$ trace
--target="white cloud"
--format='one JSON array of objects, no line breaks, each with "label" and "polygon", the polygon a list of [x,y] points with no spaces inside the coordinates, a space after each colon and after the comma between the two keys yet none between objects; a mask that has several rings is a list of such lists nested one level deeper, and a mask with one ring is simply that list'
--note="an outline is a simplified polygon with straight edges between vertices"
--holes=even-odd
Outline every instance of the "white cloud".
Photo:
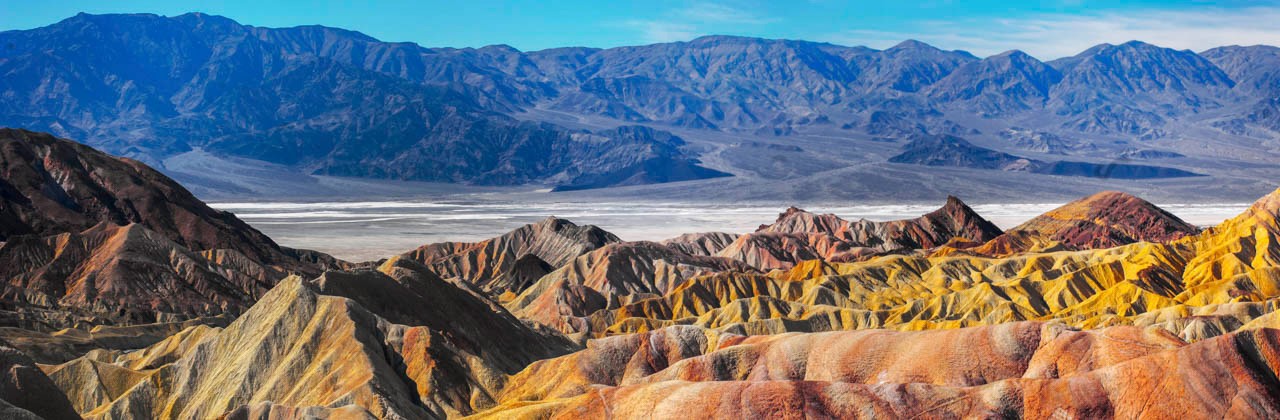
[{"label": "white cloud", "polygon": [[672,22],[660,21],[638,20],[625,21],[623,25],[638,30],[645,42],[652,43],[664,43],[688,40],[694,38],[699,34],[693,25]]},{"label": "white cloud", "polygon": [[690,3],[684,7],[667,11],[661,19],[647,20],[629,20],[622,23],[626,27],[638,31],[644,42],[658,43],[690,40],[698,36],[712,34],[727,27],[739,25],[759,25],[771,23],[774,19],[760,16],[741,8],[721,3],[702,1]]},{"label": "white cloud", "polygon": [[909,28],[893,31],[852,30],[825,37],[824,41],[848,45],[865,45],[883,49],[907,38],[920,40],[942,48],[967,50],[979,56],[986,56],[1013,49],[1020,49],[1043,60],[1047,60],[1074,55],[1094,45],[1138,40],[1166,47],[1199,51],[1223,45],[1280,44],[1280,7],[1249,7],[1236,9],[1204,8],[1193,10],[1165,10],[1155,9],[1082,15],[1044,15],[1013,19],[941,21],[918,22]]},{"label": "white cloud", "polygon": [[771,19],[764,18],[744,10],[723,4],[706,2],[696,2],[685,8],[678,10],[676,14],[688,21],[706,23],[753,24],[760,24],[769,23]]}]

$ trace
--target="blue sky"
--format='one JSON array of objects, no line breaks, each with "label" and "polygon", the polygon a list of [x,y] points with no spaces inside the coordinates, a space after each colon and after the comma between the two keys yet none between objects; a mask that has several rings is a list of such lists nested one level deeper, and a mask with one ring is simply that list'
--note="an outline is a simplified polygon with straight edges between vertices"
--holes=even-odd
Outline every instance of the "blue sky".
[{"label": "blue sky", "polygon": [[749,0],[553,1],[352,1],[230,0],[197,2],[140,0],[0,0],[0,30],[33,28],[50,24],[80,12],[97,13],[142,12],[171,15],[197,11],[226,16],[245,24],[274,27],[319,24],[356,30],[387,41],[411,41],[427,46],[474,47],[504,43],[526,51],[561,46],[607,47],[687,40],[700,35],[723,34],[822,41],[884,48],[908,38],[918,39],[943,48],[967,50],[983,57],[1017,47],[1044,60],[1072,55],[1094,44],[1138,39],[1169,47],[1201,50],[1220,45],[1280,44],[1280,1],[1095,1],[1085,0],[993,1],[989,0],[869,1],[798,0],[782,2]]}]

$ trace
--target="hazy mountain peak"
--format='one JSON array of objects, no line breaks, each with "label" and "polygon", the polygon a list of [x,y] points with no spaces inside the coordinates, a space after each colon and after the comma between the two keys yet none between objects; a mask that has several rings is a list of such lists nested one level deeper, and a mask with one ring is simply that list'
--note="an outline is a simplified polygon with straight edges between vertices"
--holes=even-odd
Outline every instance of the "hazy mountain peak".
[{"label": "hazy mountain peak", "polygon": [[1199,54],[1224,71],[1235,82],[1238,89],[1247,92],[1254,92],[1267,96],[1275,97],[1280,91],[1280,48],[1264,45],[1252,46],[1229,46],[1210,49]]},{"label": "hazy mountain peak", "polygon": [[1083,115],[1085,131],[1096,130],[1113,131],[1138,119],[1157,124],[1162,118],[1154,113],[1141,111],[1152,102],[1168,109],[1162,113],[1194,111],[1204,107],[1219,107],[1218,98],[1235,84],[1230,77],[1208,60],[1190,51],[1165,48],[1139,41],[1130,41],[1119,45],[1101,44],[1073,57],[1057,60],[1050,64],[1063,73],[1062,82],[1054,86],[1053,93],[1057,102],[1071,114]]},{"label": "hazy mountain peak", "polygon": [[1039,60],[1023,51],[1017,49],[1013,49],[997,54],[987,57],[987,59],[991,59],[995,58],[999,59],[1022,60],[1034,60],[1039,61]]},{"label": "hazy mountain peak", "polygon": [[1043,105],[1048,96],[1050,88],[1061,80],[1061,74],[1051,67],[1022,51],[1013,50],[963,65],[931,88],[930,93],[932,97],[948,102],[958,100],[985,115],[992,115],[1037,108]]},{"label": "hazy mountain peak", "polygon": [[192,12],[176,16],[169,18],[171,19],[184,22],[190,24],[207,24],[230,25],[234,25],[239,26],[240,24],[232,19],[220,15],[201,13],[203,12]]},{"label": "hazy mountain peak", "polygon": [[494,44],[493,45],[489,45],[476,49],[479,51],[486,51],[506,53],[520,53],[521,51],[514,47],[510,45],[506,44]]},{"label": "hazy mountain peak", "polygon": [[1158,46],[1141,41],[1137,40],[1131,40],[1126,42],[1119,45],[1119,47],[1134,48],[1143,48],[1154,49],[1163,48]]},{"label": "hazy mountain peak", "polygon": [[924,42],[912,39],[907,39],[887,49],[887,50],[914,49],[922,49],[941,50],[931,45]]},{"label": "hazy mountain peak", "polygon": [[688,44],[698,45],[703,44],[711,45],[720,44],[744,44],[767,43],[775,40],[753,37],[733,35],[703,35],[688,41]]}]

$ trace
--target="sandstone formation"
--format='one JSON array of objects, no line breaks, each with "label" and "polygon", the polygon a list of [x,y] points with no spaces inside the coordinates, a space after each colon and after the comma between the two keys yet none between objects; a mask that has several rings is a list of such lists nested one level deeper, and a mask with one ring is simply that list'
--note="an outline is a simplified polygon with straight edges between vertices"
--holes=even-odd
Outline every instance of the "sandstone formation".
[{"label": "sandstone formation", "polygon": [[0,417],[16,419],[79,419],[77,412],[65,395],[55,385],[36,365],[32,360],[20,352],[0,342]]},{"label": "sandstone formation", "polygon": [[542,278],[507,304],[517,316],[547,325],[567,333],[584,332],[587,326],[577,319],[599,310],[612,309],[633,301],[662,295],[689,278],[724,271],[754,271],[750,266],[727,258],[690,255],[657,243],[641,241],[612,244],[578,257],[568,264]]},{"label": "sandstone formation", "polygon": [[233,215],[209,207],[171,179],[135,160],[113,157],[74,142],[24,130],[0,129],[0,282],[0,325],[47,332],[77,326],[175,322],[202,317],[239,314],[288,273],[316,275],[324,268],[344,266],[342,262],[317,252],[281,247]]},{"label": "sandstone formation", "polygon": [[[1054,324],[1018,323],[958,330],[908,333],[861,331],[752,337],[721,349],[681,359],[651,375],[639,373],[624,377],[592,376],[570,378],[597,384],[509,395],[506,405],[485,413],[481,418],[600,418],[679,417],[683,418],[828,417],[842,418],[901,417],[1075,417],[1156,418],[1189,417],[1269,418],[1280,414],[1280,384],[1275,375],[1280,366],[1280,330],[1268,329],[1237,333],[1188,345],[1166,334],[1150,334],[1131,327],[1114,327],[1091,332],[1070,331]],[[558,362],[554,359],[534,365],[513,379],[512,391],[516,380],[538,384],[543,365]],[[576,366],[593,367],[581,361]]]},{"label": "sandstone formation", "polygon": [[[442,276],[409,257],[391,257],[375,271],[331,271],[308,281],[294,276],[280,283],[226,328],[194,325],[139,351],[95,350],[80,358],[42,368],[76,411],[89,418],[153,417],[158,418],[432,418],[476,415],[481,418],[798,417],[1194,417],[1267,418],[1280,415],[1280,295],[1279,257],[1280,189],[1238,216],[1203,232],[1152,242],[1131,235],[1132,243],[1097,249],[1088,241],[1077,242],[1080,249],[1033,248],[1002,257],[979,256],[973,241],[954,217],[927,217],[858,231],[856,223],[794,211],[761,232],[822,234],[850,238],[890,238],[910,249],[856,260],[816,257],[764,273],[742,261],[707,254],[728,236],[691,235],[666,242],[613,242],[571,258],[549,273],[551,253],[497,253],[513,259],[492,279],[540,277],[499,305],[482,286],[459,276]],[[1107,232],[1149,232],[1146,218],[1109,218]],[[944,240],[928,232],[953,232]]]},{"label": "sandstone formation", "polygon": [[[969,256],[964,252],[933,255],[891,255],[860,262],[805,261],[788,270],[768,273],[724,272],[689,278],[660,296],[637,299],[580,317],[576,330],[596,337],[647,331],[671,325],[689,324],[742,334],[774,334],[791,331],[827,331],[851,329],[886,328],[910,330],[966,327],[1024,320],[1057,319],[1077,327],[1090,328],[1124,324],[1162,327],[1177,335],[1197,340],[1230,332],[1250,322],[1264,323],[1275,304],[1270,301],[1280,296],[1274,258],[1280,199],[1279,191],[1261,199],[1249,211],[1203,233],[1166,243],[1141,242],[1112,248],[1074,251],[1031,252],[1000,258]],[[835,218],[808,218],[807,226],[830,226]]]},{"label": "sandstone formation", "polygon": [[743,261],[761,269],[786,269],[801,261],[818,259],[840,261],[858,261],[872,256],[934,248],[946,244],[969,245],[988,241],[1001,233],[997,227],[979,215],[957,198],[949,197],[943,207],[918,218],[885,222],[862,220],[851,222],[830,214],[815,214],[793,207],[781,214],[773,224],[762,226],[755,232],[742,235],[720,251],[717,255]]},{"label": "sandstone formation", "polygon": [[295,260],[270,239],[229,213],[212,209],[170,178],[137,161],[111,156],[75,142],[25,130],[0,128],[0,242],[20,235],[44,236],[85,230],[105,222],[120,226],[138,224],[195,252],[219,249],[235,250],[257,261],[268,263],[286,264]]},{"label": "sandstone formation", "polygon": [[425,245],[402,255],[426,265],[441,276],[448,278],[458,278],[474,284],[487,292],[497,295],[507,292],[518,294],[532,283],[529,271],[543,265],[558,269],[578,256],[612,243],[621,242],[616,236],[595,226],[578,226],[567,220],[549,217],[537,223],[526,225],[501,236],[476,243],[449,242]]},{"label": "sandstone formation", "polygon": [[1150,203],[1137,197],[1120,192],[1107,191],[1077,200],[1043,214],[1007,231],[993,240],[974,250],[979,255],[1002,256],[1031,251],[1075,250],[1109,248],[1142,241],[1151,242],[1167,242],[1198,233],[1199,229]]},{"label": "sandstone formation", "polygon": [[310,281],[295,276],[283,281],[240,318],[222,330],[190,330],[142,351],[94,360],[93,354],[50,369],[51,374],[88,418],[205,418],[222,416],[284,415],[322,412],[382,418],[440,417],[471,413],[475,408],[490,406],[506,378],[534,360],[555,356],[573,349],[566,340],[532,330],[497,305],[476,294],[439,279],[416,262],[395,258],[381,265],[380,271],[330,272]]},{"label": "sandstone formation", "polygon": [[717,232],[706,232],[704,233],[695,233],[683,234],[679,236],[662,241],[661,244],[674,248],[686,254],[693,255],[713,256],[717,254],[736,240],[741,235],[737,234]]}]

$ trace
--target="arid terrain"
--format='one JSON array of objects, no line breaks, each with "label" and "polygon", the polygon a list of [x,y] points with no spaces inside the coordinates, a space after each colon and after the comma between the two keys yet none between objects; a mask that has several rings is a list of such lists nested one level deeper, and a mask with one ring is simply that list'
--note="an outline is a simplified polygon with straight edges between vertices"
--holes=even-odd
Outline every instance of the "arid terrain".
[{"label": "arid terrain", "polygon": [[829,418],[1280,419],[1280,92],[1280,5],[1245,2],[730,2],[311,2],[0,2],[0,419],[824,419]]},{"label": "arid terrain", "polygon": [[1198,417],[1271,418],[1280,412],[1280,190],[1260,198],[1237,215],[1204,229],[1130,193],[1100,192],[1068,203],[1004,229],[955,196],[909,218],[873,221],[787,208],[750,231],[689,233],[658,241],[626,241],[601,228],[551,216],[479,242],[433,242],[364,263],[345,262],[322,253],[283,247],[230,213],[213,210],[167,177],[141,164],[41,133],[0,129],[3,305],[0,349],[8,373],[0,379],[0,407],[8,418],[345,418],[858,417]]}]

